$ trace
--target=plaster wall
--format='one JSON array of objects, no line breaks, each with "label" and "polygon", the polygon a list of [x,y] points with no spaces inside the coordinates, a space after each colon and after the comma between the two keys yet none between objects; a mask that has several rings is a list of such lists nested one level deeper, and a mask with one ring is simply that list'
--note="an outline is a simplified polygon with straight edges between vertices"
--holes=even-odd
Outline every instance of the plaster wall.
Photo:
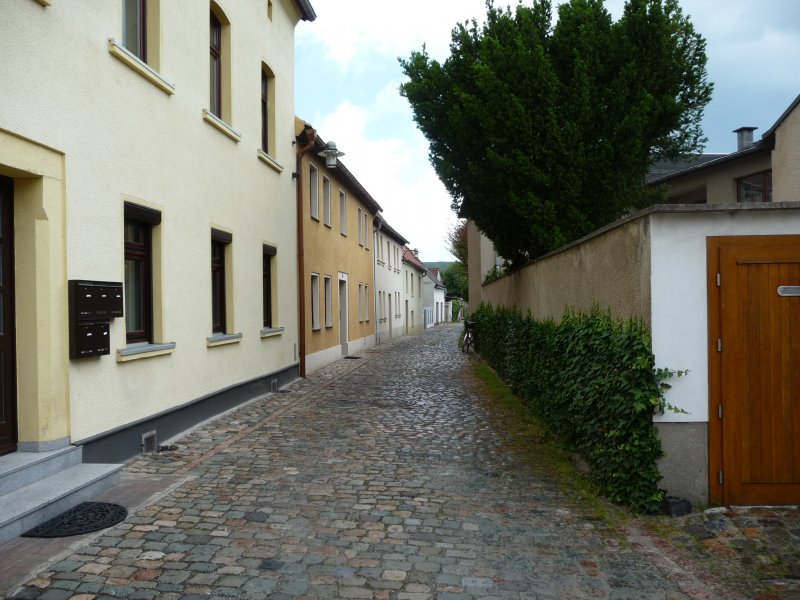
[{"label": "plaster wall", "polygon": [[788,115],[775,132],[775,147],[772,153],[773,185],[773,202],[800,201],[800,107],[795,107],[793,111]]},{"label": "plaster wall", "polygon": [[589,310],[596,304],[603,310],[610,309],[613,316],[624,319],[640,318],[649,323],[650,317],[650,243],[647,219],[638,219],[612,228],[539,259],[523,269],[483,286],[479,298],[484,302],[497,306],[515,307],[524,314],[530,311],[535,318],[560,320],[566,308]]},{"label": "plaster wall", "polygon": [[[111,53],[108,39],[122,40],[122,3],[99,0],[74,0],[43,5],[29,0],[14,3],[0,21],[0,78],[0,127],[64,155],[63,204],[65,220],[47,223],[51,231],[59,226],[66,244],[49,249],[54,264],[64,260],[64,272],[50,275],[51,297],[37,297],[34,312],[51,311],[45,325],[56,345],[40,344],[34,360],[19,368],[23,371],[35,363],[40,382],[48,375],[39,369],[67,369],[61,401],[69,404],[67,417],[59,410],[44,410],[59,427],[39,422],[34,435],[46,438],[66,430],[75,442],[295,363],[296,327],[296,235],[293,185],[294,26],[300,16],[290,2],[276,2],[270,22],[265,3],[217,2],[230,22],[231,42],[229,128],[238,133],[238,142],[202,117],[209,103],[208,4],[161,2],[158,69],[161,79],[175,85],[171,94]],[[123,201],[131,201],[160,210],[158,270],[161,284],[152,303],[163,316],[156,341],[177,343],[171,354],[117,363],[115,351],[126,348],[124,319],[115,319],[110,326],[111,356],[66,361],[66,279],[124,281]],[[211,335],[210,231],[213,226],[231,232],[228,332],[243,334],[238,343],[208,348],[206,338]],[[259,160],[261,63],[267,64],[275,76],[275,147],[271,161]],[[282,334],[262,339],[261,263],[263,243],[276,246],[274,324],[285,328]],[[39,389],[19,399],[22,415],[28,403],[56,403]],[[32,328],[34,323],[23,308],[17,314],[19,328]],[[36,243],[46,240],[38,234],[45,221],[37,221]],[[17,158],[1,160],[7,166]]]},{"label": "plaster wall", "polygon": [[415,267],[403,261],[402,267],[404,282],[404,291],[401,296],[403,303],[402,309],[404,314],[404,319],[406,319],[406,306],[407,308],[406,333],[421,333],[424,329],[423,301],[422,294],[421,281],[425,271],[420,271]]}]

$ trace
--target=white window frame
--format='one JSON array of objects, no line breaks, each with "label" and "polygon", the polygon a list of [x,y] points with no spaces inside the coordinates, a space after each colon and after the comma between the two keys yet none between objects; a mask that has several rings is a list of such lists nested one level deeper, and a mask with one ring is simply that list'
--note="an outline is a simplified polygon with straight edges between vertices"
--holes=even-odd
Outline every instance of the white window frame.
[{"label": "white window frame", "polygon": [[364,246],[363,239],[362,216],[363,211],[359,206],[358,211],[358,242],[360,246]]},{"label": "white window frame", "polygon": [[309,163],[309,186],[310,208],[310,215],[312,219],[319,220],[319,198],[318,168],[314,165]]},{"label": "white window frame", "polygon": [[364,224],[363,222],[364,238],[364,246],[367,250],[369,247],[368,242],[369,238],[368,234],[370,230],[368,225],[368,221],[369,217],[367,212],[365,209],[363,212],[363,218]]},{"label": "white window frame", "polygon": [[332,277],[326,275],[324,278],[325,309],[325,327],[329,328],[333,327],[332,312]]},{"label": "white window frame", "polygon": [[369,299],[369,286],[365,284],[364,289],[364,296],[365,316],[364,320],[369,323],[370,317],[370,313],[369,308],[370,304]]},{"label": "white window frame", "polygon": [[339,193],[340,213],[340,234],[347,237],[347,206],[346,193],[340,189]]},{"label": "white window frame", "polygon": [[312,331],[320,330],[320,297],[319,274],[313,273],[311,275],[311,319]]},{"label": "white window frame", "polygon": [[359,322],[363,322],[363,311],[362,294],[363,284],[359,282],[358,287],[358,318]]},{"label": "white window frame", "polygon": [[331,184],[330,180],[327,176],[323,175],[322,181],[323,195],[323,222],[327,227],[331,227]]}]

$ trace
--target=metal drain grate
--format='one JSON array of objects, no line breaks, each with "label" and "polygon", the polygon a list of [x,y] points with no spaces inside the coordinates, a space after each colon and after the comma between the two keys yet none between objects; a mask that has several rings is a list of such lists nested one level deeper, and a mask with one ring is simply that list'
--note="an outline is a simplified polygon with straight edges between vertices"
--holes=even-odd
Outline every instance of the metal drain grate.
[{"label": "metal drain grate", "polygon": [[23,533],[21,537],[47,538],[64,537],[84,534],[110,527],[124,520],[128,513],[126,508],[117,504],[98,502],[85,502]]}]

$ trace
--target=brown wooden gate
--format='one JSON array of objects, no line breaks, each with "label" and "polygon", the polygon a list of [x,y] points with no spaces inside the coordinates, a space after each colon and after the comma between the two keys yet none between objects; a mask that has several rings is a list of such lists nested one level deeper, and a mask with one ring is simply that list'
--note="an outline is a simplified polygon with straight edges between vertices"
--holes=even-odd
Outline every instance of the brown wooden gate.
[{"label": "brown wooden gate", "polygon": [[800,502],[800,235],[717,237],[708,239],[710,421],[709,425],[710,459],[710,498],[714,503],[735,504],[794,504]]},{"label": "brown wooden gate", "polygon": [[13,180],[0,176],[0,455],[14,451],[17,443],[17,414],[16,381],[14,293],[13,224]]}]

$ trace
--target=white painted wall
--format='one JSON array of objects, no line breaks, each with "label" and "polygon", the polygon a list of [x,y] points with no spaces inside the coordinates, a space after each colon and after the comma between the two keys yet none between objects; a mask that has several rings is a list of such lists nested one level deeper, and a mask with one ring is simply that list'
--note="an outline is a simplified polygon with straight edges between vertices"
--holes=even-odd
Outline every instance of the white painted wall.
[{"label": "white painted wall", "polygon": [[[375,297],[376,337],[377,343],[403,335],[405,328],[405,321],[403,300],[404,292],[404,276],[402,258],[402,245],[387,233],[377,229],[374,234],[375,280]],[[389,311],[389,297],[391,297],[391,315]],[[383,308],[377,305],[383,303]]]},{"label": "white painted wall", "polygon": [[800,211],[733,211],[701,213],[656,213],[651,216],[651,267],[652,344],[657,366],[678,370],[689,370],[689,375],[668,381],[673,387],[666,392],[666,401],[685,410],[687,414],[666,413],[654,420],[661,422],[708,422],[708,356],[706,236],[800,234]]},{"label": "white painted wall", "polygon": [[[66,166],[67,272],[70,279],[124,281],[123,200],[130,199],[161,210],[163,295],[164,321],[164,340],[178,344],[172,354],[117,364],[115,352],[126,346],[124,318],[111,322],[111,356],[69,361],[69,402],[72,440],[84,439],[296,363],[297,287],[293,128],[294,96],[294,25],[299,16],[291,2],[274,2],[272,21],[267,18],[266,3],[217,0],[232,24],[232,127],[242,135],[237,143],[203,120],[202,110],[209,106],[209,3],[161,1],[161,75],[175,85],[175,95],[168,95],[109,53],[109,37],[122,42],[122,2],[106,0],[59,0],[46,7],[32,0],[4,3],[0,25],[0,127],[64,153]],[[239,344],[207,348],[206,338],[211,334],[210,233],[212,226],[232,231],[232,331],[244,334]],[[281,173],[256,157],[260,142],[260,76],[262,60],[275,74],[276,138],[275,159],[285,167]],[[283,334],[261,339],[261,244],[275,245],[278,292],[275,325],[285,327]]]}]

